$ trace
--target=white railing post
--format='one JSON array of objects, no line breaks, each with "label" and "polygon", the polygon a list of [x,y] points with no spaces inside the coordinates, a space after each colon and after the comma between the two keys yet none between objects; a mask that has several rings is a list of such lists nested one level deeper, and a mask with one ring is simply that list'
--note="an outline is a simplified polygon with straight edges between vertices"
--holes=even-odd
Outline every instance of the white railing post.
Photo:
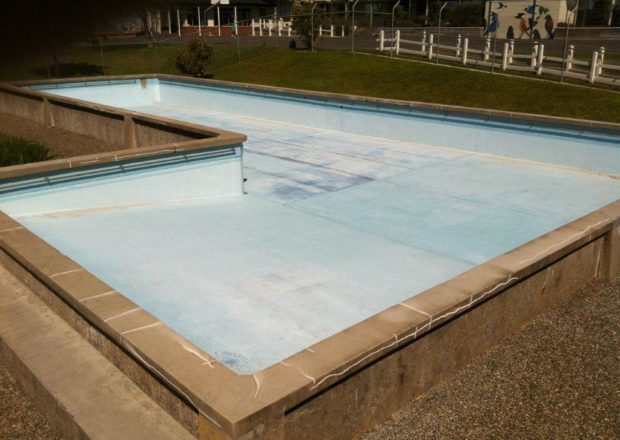
[{"label": "white railing post", "polygon": [[506,71],[508,63],[509,50],[510,46],[508,42],[505,42],[504,44],[502,60],[502,70],[505,71]]},{"label": "white railing post", "polygon": [[396,30],[395,33],[395,54],[397,55],[399,54],[400,46],[400,30]]},{"label": "white railing post", "polygon": [[462,59],[462,64],[465,65],[467,64],[468,50],[468,38],[465,38],[463,42]]},{"label": "white railing post", "polygon": [[491,40],[490,36],[487,36],[485,40],[485,44],[483,58],[484,61],[488,61],[490,54],[491,44]]},{"label": "white railing post", "polygon": [[574,58],[574,45],[569,45],[568,54],[566,62],[566,71],[570,71],[572,68],[572,62]]},{"label": "white railing post", "polygon": [[334,24],[330,25],[330,37],[332,37],[333,39],[334,35],[334,25],[332,25]]},{"label": "white railing post", "polygon": [[600,47],[599,52],[599,59],[597,72],[597,76],[602,74],[604,61],[605,53],[605,49],[604,47]]},{"label": "white railing post", "polygon": [[509,51],[508,64],[512,64],[513,63],[514,47],[514,39],[510,39],[509,44]]},{"label": "white railing post", "polygon": [[290,25],[288,27],[288,37],[292,36],[291,35],[291,31],[292,29]]},{"label": "white railing post", "polygon": [[530,65],[531,63],[531,68],[534,70],[536,66],[536,62],[538,53],[538,43],[534,44],[532,49],[531,60]]},{"label": "white railing post", "polygon": [[536,74],[540,75],[542,74],[544,57],[544,45],[540,43],[537,57]]},{"label": "white railing post", "polygon": [[254,19],[251,20],[252,36],[255,36],[255,23]]},{"label": "white railing post", "polygon": [[345,27],[343,24],[341,27],[341,37],[345,37]]},{"label": "white railing post", "polygon": [[433,55],[433,42],[434,38],[433,34],[431,34],[429,35],[428,48],[428,59],[431,60]]},{"label": "white railing post", "polygon": [[456,53],[456,57],[458,57],[460,56],[462,40],[462,35],[460,34],[457,35]]},{"label": "white railing post", "polygon": [[596,76],[597,71],[598,57],[599,53],[597,51],[593,51],[592,58],[590,68],[589,83],[594,83]]},{"label": "white railing post", "polygon": [[426,30],[424,30],[422,34],[422,39],[421,50],[424,54],[426,51],[427,41],[427,37]]},{"label": "white railing post", "polygon": [[278,22],[277,26],[278,30],[278,37],[281,37],[282,31],[282,23],[281,18]]},{"label": "white railing post", "polygon": [[380,37],[379,44],[379,51],[382,53],[384,50],[385,39],[384,34],[384,30],[380,30],[379,37]]},{"label": "white railing post", "polygon": [[263,34],[263,19],[259,19],[259,36],[262,36]]}]

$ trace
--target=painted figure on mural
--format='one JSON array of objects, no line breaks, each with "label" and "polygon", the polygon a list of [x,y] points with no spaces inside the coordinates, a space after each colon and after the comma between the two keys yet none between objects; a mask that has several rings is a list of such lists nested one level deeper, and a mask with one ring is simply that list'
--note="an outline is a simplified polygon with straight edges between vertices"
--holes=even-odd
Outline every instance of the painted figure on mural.
[{"label": "painted figure on mural", "polygon": [[548,13],[545,18],[545,29],[547,33],[547,37],[545,38],[552,40],[554,39],[554,27],[555,27],[553,19]]},{"label": "painted figure on mural", "polygon": [[498,14],[493,12],[492,11],[490,21],[483,34],[484,38],[488,35],[493,35],[496,33],[499,26],[499,21]]},{"label": "painted figure on mural", "polygon": [[519,19],[519,28],[520,34],[518,38],[520,39],[522,38],[524,34],[528,37],[530,36],[529,29],[530,29],[528,26],[526,21],[524,17],[525,13],[521,12],[517,14],[516,19]]}]

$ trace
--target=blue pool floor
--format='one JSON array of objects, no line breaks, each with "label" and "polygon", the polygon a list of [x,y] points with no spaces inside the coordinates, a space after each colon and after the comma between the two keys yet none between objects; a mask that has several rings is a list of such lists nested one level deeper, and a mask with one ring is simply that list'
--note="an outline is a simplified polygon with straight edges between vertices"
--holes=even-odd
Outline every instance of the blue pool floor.
[{"label": "blue pool floor", "polygon": [[617,199],[620,195],[620,180],[590,173],[483,157],[472,153],[273,122],[158,103],[130,109],[248,134],[244,152],[245,195],[120,209],[18,218],[23,224],[213,356],[240,373],[252,374],[391,306]]}]

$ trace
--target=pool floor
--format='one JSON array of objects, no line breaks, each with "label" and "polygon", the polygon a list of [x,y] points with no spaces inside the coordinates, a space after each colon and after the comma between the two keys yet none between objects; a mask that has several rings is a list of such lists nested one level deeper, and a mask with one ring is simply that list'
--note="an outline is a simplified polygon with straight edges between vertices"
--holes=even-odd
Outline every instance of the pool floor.
[{"label": "pool floor", "polygon": [[244,133],[248,136],[244,151],[245,195],[108,210],[97,210],[18,218],[25,226],[238,373],[253,374],[391,306],[611,202],[620,196],[620,180],[585,172],[484,157],[472,153],[268,121],[192,108],[155,103],[130,109]]}]

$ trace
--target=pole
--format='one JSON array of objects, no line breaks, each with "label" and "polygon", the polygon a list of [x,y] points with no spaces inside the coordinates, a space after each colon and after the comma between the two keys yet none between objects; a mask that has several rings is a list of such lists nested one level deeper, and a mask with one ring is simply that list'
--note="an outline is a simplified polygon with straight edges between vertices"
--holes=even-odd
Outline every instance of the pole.
[{"label": "pole", "polygon": [[394,50],[395,42],[394,24],[395,20],[395,10],[399,5],[401,0],[398,0],[397,2],[392,9],[392,15],[391,38],[391,42],[390,46],[391,48],[390,52],[390,56],[392,59]]},{"label": "pole", "polygon": [[177,31],[179,38],[181,35],[181,28],[180,13],[179,9],[176,10],[177,16]]},{"label": "pole", "polygon": [[314,27],[313,16],[315,8],[318,6],[318,3],[315,3],[311,10],[311,52],[315,51],[314,50]]},{"label": "pole", "polygon": [[169,8],[167,11],[168,33],[170,36],[172,33],[171,14]]},{"label": "pole", "polygon": [[563,83],[563,80],[566,67],[566,61],[568,45],[568,36],[570,27],[570,23],[568,19],[568,13],[570,9],[574,19],[575,12],[578,6],[578,0],[567,0],[566,3],[567,10],[566,11],[566,27],[564,47],[562,65],[560,83]]},{"label": "pole", "polygon": [[217,6],[217,10],[218,28],[218,36],[221,36],[221,23],[220,8],[221,7]]},{"label": "pole", "polygon": [[201,15],[200,6],[197,6],[198,16],[198,35],[201,36],[202,36],[201,29]]},{"label": "pole", "polygon": [[236,39],[237,50],[238,62],[242,61],[241,60],[240,53],[239,27],[238,29],[237,7],[238,6],[234,6],[234,27]]},{"label": "pole", "polygon": [[441,8],[440,7],[438,22],[437,44],[436,63],[437,65],[439,61],[439,50],[441,26],[441,18],[443,10],[447,5],[447,2],[444,2]]},{"label": "pole", "polygon": [[355,25],[355,9],[359,1],[360,0],[356,0],[353,5],[352,8],[352,15],[351,34],[351,50],[353,53],[354,49],[354,45]]},{"label": "pole", "polygon": [[535,24],[535,16],[536,12],[537,0],[533,0],[532,12],[531,17],[530,36],[530,40],[534,39],[533,38],[534,28]]}]

